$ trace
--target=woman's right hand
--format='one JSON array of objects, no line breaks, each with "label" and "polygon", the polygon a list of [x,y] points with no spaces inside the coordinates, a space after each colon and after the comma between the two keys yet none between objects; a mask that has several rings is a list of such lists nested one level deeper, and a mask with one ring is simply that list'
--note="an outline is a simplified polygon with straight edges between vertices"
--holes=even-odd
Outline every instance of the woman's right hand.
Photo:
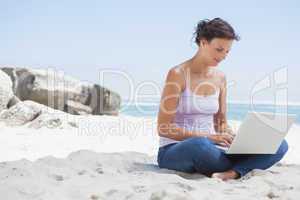
[{"label": "woman's right hand", "polygon": [[216,134],[212,134],[207,136],[207,138],[214,142],[216,144],[221,145],[219,146],[229,147],[231,144],[234,138],[234,135],[227,133],[218,133]]}]

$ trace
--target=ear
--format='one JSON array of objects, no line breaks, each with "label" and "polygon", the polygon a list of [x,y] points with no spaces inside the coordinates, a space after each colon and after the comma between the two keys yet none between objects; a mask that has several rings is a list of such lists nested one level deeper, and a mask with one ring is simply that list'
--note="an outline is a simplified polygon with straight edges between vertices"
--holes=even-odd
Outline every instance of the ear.
[{"label": "ear", "polygon": [[201,39],[200,42],[200,47],[203,47],[208,44],[208,41],[205,39]]}]

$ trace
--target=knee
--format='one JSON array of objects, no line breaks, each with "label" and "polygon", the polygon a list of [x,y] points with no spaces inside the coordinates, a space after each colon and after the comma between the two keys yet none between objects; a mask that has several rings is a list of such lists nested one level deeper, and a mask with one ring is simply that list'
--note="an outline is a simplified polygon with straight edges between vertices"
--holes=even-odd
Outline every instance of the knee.
[{"label": "knee", "polygon": [[190,144],[191,145],[208,145],[210,142],[210,140],[205,137],[192,137],[187,139],[186,138],[186,142]]},{"label": "knee", "polygon": [[198,150],[208,149],[207,147],[212,144],[210,140],[204,137],[193,137],[191,138],[190,138],[186,140],[187,148],[189,148],[194,151],[200,151]]},{"label": "knee", "polygon": [[[192,137],[194,138],[190,138],[185,141],[185,151],[189,152],[188,155],[190,158],[196,162],[198,161],[202,162],[204,158],[205,159],[207,163],[211,161],[216,157],[216,153],[217,152],[213,151],[214,145],[210,140],[204,137]],[[217,155],[218,157],[219,155],[219,154]]]},{"label": "knee", "polygon": [[228,170],[232,167],[231,162],[225,157],[221,151],[217,150],[212,141],[204,137],[198,137],[196,138],[191,138],[187,140],[188,144],[187,147],[193,154],[191,154],[193,162],[194,162],[194,167],[196,171],[206,175],[208,175],[214,172],[220,172]]},{"label": "knee", "polygon": [[283,140],[277,152],[277,154],[283,157],[287,152],[289,148],[288,144],[286,140]]}]

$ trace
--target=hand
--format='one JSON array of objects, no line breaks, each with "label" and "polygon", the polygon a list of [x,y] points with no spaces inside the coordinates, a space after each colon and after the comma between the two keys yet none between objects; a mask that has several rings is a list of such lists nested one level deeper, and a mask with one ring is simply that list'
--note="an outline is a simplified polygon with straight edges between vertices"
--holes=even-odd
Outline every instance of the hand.
[{"label": "hand", "polygon": [[229,147],[231,144],[234,138],[234,135],[230,133],[225,133],[227,132],[223,133],[212,134],[206,137],[215,143],[216,144],[221,145],[219,146]]},{"label": "hand", "polygon": [[225,132],[226,132],[234,136],[236,135],[236,133],[232,128],[231,126],[227,125]]}]

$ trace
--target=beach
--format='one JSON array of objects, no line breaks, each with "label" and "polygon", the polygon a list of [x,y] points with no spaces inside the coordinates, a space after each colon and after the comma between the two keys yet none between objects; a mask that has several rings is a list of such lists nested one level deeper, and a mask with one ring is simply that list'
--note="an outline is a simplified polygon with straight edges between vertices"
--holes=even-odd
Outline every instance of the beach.
[{"label": "beach", "polygon": [[[300,42],[296,39],[300,34],[300,1],[245,1],[241,3],[226,1],[77,1],[66,0],[62,1],[1,1],[0,34],[0,200],[254,200],[300,200],[300,123],[299,62]],[[292,120],[294,121],[285,138],[288,144],[288,152],[285,141],[275,156],[260,156],[253,160],[234,158],[228,160],[211,145],[229,145],[233,138],[227,135],[206,136],[211,133],[238,131],[241,126],[246,137],[237,137],[232,148],[237,153],[269,153],[269,148],[275,151]],[[235,168],[211,177],[196,173],[187,173],[159,168],[157,160],[159,147],[175,141],[167,139],[185,140],[190,139],[180,147],[176,146],[174,152],[160,154],[160,166],[176,169],[205,171],[222,171],[232,164]],[[264,168],[271,163],[275,165],[265,170],[255,169],[244,175],[243,171],[254,166]],[[260,113],[254,117],[261,123],[252,121],[253,117],[249,112]],[[157,127],[167,140],[160,140]],[[204,139],[190,138],[204,133]],[[279,118],[262,113],[280,114]],[[274,164],[275,157],[283,159]],[[238,179],[232,179],[240,174],[244,176]],[[252,133],[257,134],[254,140]]]},{"label": "beach", "polygon": [[[121,114],[117,116],[82,116],[68,115],[67,121],[71,121],[77,126],[62,128],[50,128],[44,127],[37,129],[21,126],[12,127],[1,123],[0,144],[0,193],[1,199],[92,199],[156,199],[282,199],[298,199],[300,195],[300,148],[298,144],[300,127],[298,124],[294,124],[286,138],[289,144],[289,151],[281,162],[267,170],[254,170],[238,180],[223,181],[206,177],[199,174],[189,174],[158,168],[156,158],[158,147],[158,138],[156,130],[156,119],[152,117],[135,117]],[[229,121],[232,127],[238,128],[240,121]]]}]

